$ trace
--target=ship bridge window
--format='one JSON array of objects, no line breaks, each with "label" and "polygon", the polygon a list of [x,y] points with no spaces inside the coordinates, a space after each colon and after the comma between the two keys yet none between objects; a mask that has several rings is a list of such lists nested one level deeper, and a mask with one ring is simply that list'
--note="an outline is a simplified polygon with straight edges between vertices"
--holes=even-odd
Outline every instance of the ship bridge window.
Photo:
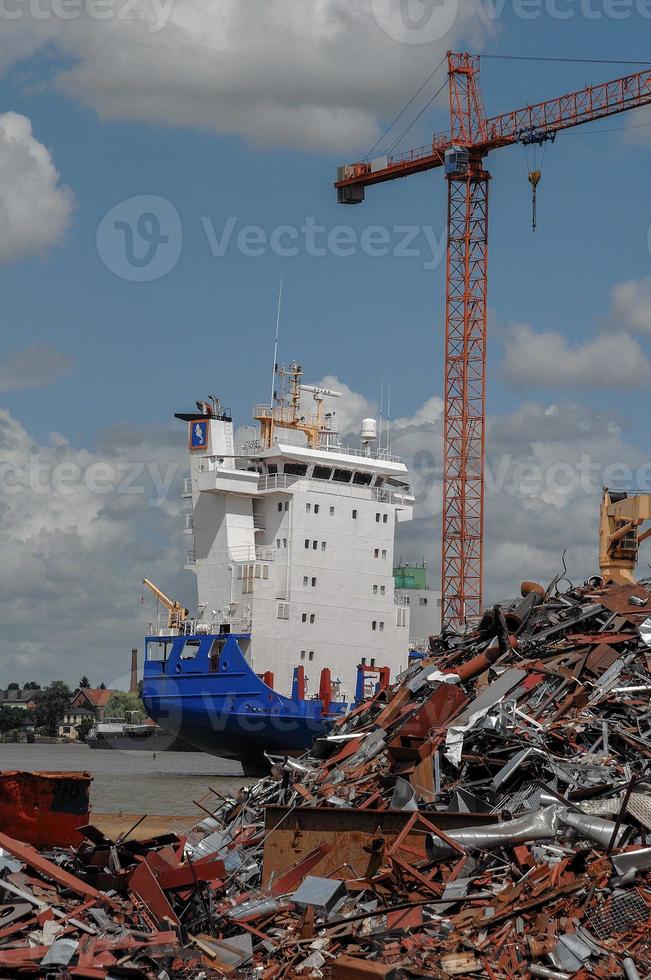
[{"label": "ship bridge window", "polygon": [[335,468],[333,475],[333,481],[337,482],[346,483],[350,483],[352,476],[352,471],[345,469],[339,468]]},{"label": "ship bridge window", "polygon": [[196,640],[186,640],[181,653],[181,660],[195,659],[199,651],[200,641]]},{"label": "ship bridge window", "polygon": [[307,464],[297,463],[294,462],[290,463],[284,463],[284,473],[288,475],[305,476],[307,472]]},{"label": "ship bridge window", "polygon": [[268,467],[268,474],[273,475],[277,474],[277,464],[269,464]]},{"label": "ship bridge window", "polygon": [[150,641],[147,643],[146,658],[148,662],[165,662],[168,657],[168,648],[171,644],[169,642],[161,641]]},{"label": "ship bridge window", "polygon": [[353,478],[353,484],[363,486],[367,486],[371,484],[372,478],[372,474],[364,472],[355,472]]},{"label": "ship bridge window", "polygon": [[327,466],[319,465],[315,465],[313,471],[313,478],[321,480],[330,480],[332,473],[332,468]]}]

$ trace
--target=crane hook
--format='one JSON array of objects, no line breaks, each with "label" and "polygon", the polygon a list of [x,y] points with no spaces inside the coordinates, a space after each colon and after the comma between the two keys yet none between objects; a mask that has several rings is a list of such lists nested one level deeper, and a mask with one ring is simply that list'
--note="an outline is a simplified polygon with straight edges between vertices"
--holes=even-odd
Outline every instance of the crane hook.
[{"label": "crane hook", "polygon": [[532,189],[532,231],[535,232],[537,227],[537,218],[536,214],[537,210],[537,187],[541,177],[541,170],[534,170],[528,172],[528,179]]}]

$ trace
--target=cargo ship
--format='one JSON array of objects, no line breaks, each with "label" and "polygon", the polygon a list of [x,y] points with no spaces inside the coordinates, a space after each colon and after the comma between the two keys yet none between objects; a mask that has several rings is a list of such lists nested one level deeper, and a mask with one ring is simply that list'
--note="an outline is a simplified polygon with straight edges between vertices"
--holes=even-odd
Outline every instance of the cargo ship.
[{"label": "cargo ship", "polygon": [[257,428],[235,433],[231,414],[215,396],[196,403],[197,410],[175,414],[187,426],[190,473],[183,493],[191,507],[185,517],[187,531],[194,539],[185,567],[196,574],[198,606],[194,614],[145,579],[168,612],[167,622],[151,624],[146,638],[142,698],[149,716],[158,724],[206,752],[237,759],[254,770],[262,764],[265,754],[298,754],[340,716],[365,697],[393,681],[409,664],[409,600],[393,583],[394,543],[397,522],[412,520],[413,499],[406,465],[391,452],[376,419],[363,419],[358,446],[342,445],[337,432],[335,404],[340,393],[304,383],[301,366],[276,366],[273,398],[253,410]]}]

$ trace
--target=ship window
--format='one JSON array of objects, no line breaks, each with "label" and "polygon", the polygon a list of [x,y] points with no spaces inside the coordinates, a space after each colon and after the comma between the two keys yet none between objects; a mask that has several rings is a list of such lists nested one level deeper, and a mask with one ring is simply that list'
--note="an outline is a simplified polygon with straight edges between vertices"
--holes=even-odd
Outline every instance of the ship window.
[{"label": "ship window", "polygon": [[425,606],[429,603],[428,602],[426,597],[423,597],[419,598],[419,605],[424,606]]},{"label": "ship window", "polygon": [[279,603],[277,611],[277,618],[283,620],[289,620],[289,603]]},{"label": "ship window", "polygon": [[313,471],[313,477],[316,479],[325,480],[329,480],[332,474],[332,468],[321,465],[315,465]]},{"label": "ship window", "polygon": [[326,550],[327,544],[325,541],[322,541],[321,544],[321,549],[323,553]]},{"label": "ship window", "polygon": [[383,523],[386,524],[388,523],[388,516],[389,515],[385,514],[383,516]]},{"label": "ship window", "polygon": [[308,501],[308,503],[306,503],[306,511],[308,514],[311,510],[311,505]]},{"label": "ship window", "polygon": [[308,586],[309,578],[308,576],[304,576],[303,579],[303,586],[306,587]]},{"label": "ship window", "polygon": [[294,462],[290,463],[284,463],[284,473],[288,475],[305,476],[307,472],[307,464]]},{"label": "ship window", "polygon": [[310,545],[310,541],[309,539],[305,539],[305,549],[309,549]]},{"label": "ship window", "polygon": [[371,624],[373,632],[374,631],[377,629],[377,621],[373,620]]},{"label": "ship window", "polygon": [[382,558],[385,559],[387,558],[387,551],[386,549],[382,549]]},{"label": "ship window", "polygon": [[319,504],[315,504],[314,507],[314,513],[317,514],[319,513]]},{"label": "ship window", "polygon": [[283,508],[283,505],[282,501],[279,501],[277,507],[278,511],[281,512]]},{"label": "ship window", "polygon": [[357,485],[366,486],[370,485],[372,478],[372,474],[364,472],[355,472],[353,478],[353,484]]},{"label": "ship window", "polygon": [[261,567],[260,565],[256,563],[254,572],[255,578],[260,579],[261,575]]},{"label": "ship window", "polygon": [[383,597],[384,596],[386,592],[386,588],[383,584],[380,588],[380,593]]},{"label": "ship window", "polygon": [[262,578],[268,580],[269,576],[269,566],[265,563],[262,567]]},{"label": "ship window", "polygon": [[303,649],[300,653],[300,658],[301,660],[305,660],[306,656],[306,651],[304,650]]},{"label": "ship window", "polygon": [[357,519],[358,515],[358,511],[355,509],[353,509],[352,512],[352,517],[353,519]]},{"label": "ship window", "polygon": [[313,588],[316,587],[317,581],[316,577],[312,577],[311,581],[311,585]]},{"label": "ship window", "polygon": [[330,506],[329,511],[331,517],[334,516],[335,512],[335,508],[334,506]]},{"label": "ship window", "polygon": [[376,480],[375,485],[376,487],[380,487],[383,485],[384,481],[384,477],[378,476]]},{"label": "ship window", "polygon": [[302,617],[301,618],[303,623],[306,623],[307,621],[307,613],[302,613]]},{"label": "ship window", "polygon": [[283,538],[283,548],[286,549],[287,547],[287,539],[285,538]]},{"label": "ship window", "polygon": [[399,627],[406,627],[406,609],[401,608],[396,611],[396,625]]},{"label": "ship window", "polygon": [[378,593],[378,586],[379,585],[375,584],[373,586],[373,594],[377,595]]},{"label": "ship window", "polygon": [[280,549],[281,543],[281,539],[279,538],[277,539],[276,540],[276,546],[279,550]]},{"label": "ship window", "polygon": [[377,512],[375,516],[375,519],[378,524],[380,522],[380,518],[381,516],[379,512]]},{"label": "ship window", "polygon": [[313,550],[316,550],[318,546],[318,542],[317,540],[313,540],[312,546]]},{"label": "ship window", "polygon": [[312,625],[315,621],[315,615],[316,614],[312,613],[310,615],[310,622]]},{"label": "ship window", "polygon": [[150,662],[163,662],[167,660],[168,654],[168,643],[161,641],[152,641],[147,644],[147,660]]},{"label": "ship window", "polygon": [[379,626],[380,631],[383,631],[385,626],[384,621],[380,621]]},{"label": "ship window", "polygon": [[333,475],[333,479],[335,482],[348,483],[351,481],[352,475],[352,471],[345,469],[339,468],[335,468]]},{"label": "ship window", "polygon": [[289,511],[289,501],[285,501],[284,508],[285,511]]},{"label": "ship window", "polygon": [[268,474],[273,475],[277,474],[277,465],[275,464],[269,464],[268,467]]},{"label": "ship window", "polygon": [[378,558],[379,556],[379,549],[377,548],[374,549],[374,555],[373,553],[374,558]]},{"label": "ship window", "polygon": [[186,640],[181,655],[181,660],[195,659],[199,651],[200,641],[194,640]]},{"label": "ship window", "polygon": [[314,651],[309,651],[309,660],[312,661],[313,661],[314,657]]}]

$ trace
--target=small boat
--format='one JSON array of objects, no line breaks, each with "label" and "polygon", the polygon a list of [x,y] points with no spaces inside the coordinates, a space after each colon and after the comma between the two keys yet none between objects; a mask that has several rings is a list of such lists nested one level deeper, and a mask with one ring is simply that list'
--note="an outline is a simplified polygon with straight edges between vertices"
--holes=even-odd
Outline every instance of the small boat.
[{"label": "small boat", "polygon": [[134,750],[155,752],[168,751],[192,751],[193,747],[177,734],[150,723],[132,724],[120,719],[108,719],[102,722],[97,722],[87,735],[84,742],[93,749]]}]

